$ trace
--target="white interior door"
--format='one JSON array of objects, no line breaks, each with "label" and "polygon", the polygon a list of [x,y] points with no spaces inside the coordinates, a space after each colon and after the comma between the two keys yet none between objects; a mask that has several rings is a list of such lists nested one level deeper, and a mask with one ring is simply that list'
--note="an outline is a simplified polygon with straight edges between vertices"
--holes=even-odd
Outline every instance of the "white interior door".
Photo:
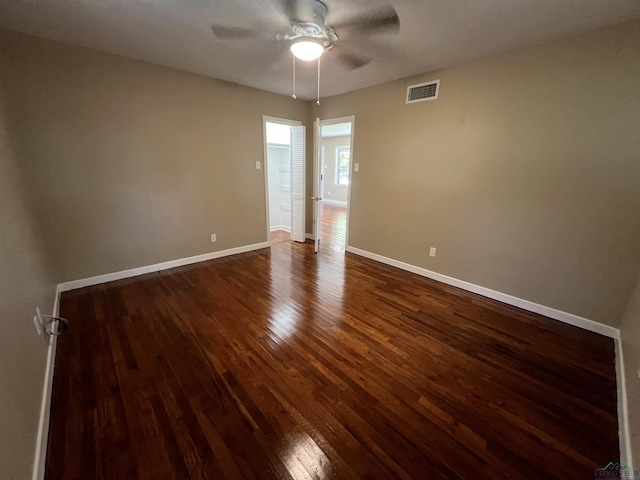
[{"label": "white interior door", "polygon": [[[325,147],[321,145],[320,150],[320,196],[323,197],[325,196],[325,174],[326,176],[325,167],[326,169],[325,160]],[[321,143],[322,145],[322,140]]]},{"label": "white interior door", "polygon": [[314,122],[314,196],[312,197],[314,213],[314,232],[315,246],[314,244],[315,253],[318,253],[319,249],[320,235],[320,201],[322,200],[321,193],[322,170],[321,153],[321,140],[320,119],[316,118]]},{"label": "white interior door", "polygon": [[305,126],[291,126],[291,141],[290,145],[291,149],[291,239],[298,242],[305,242]]},{"label": "white interior door", "polygon": [[[322,143],[323,141],[322,134],[329,136],[345,136],[350,135],[350,141],[349,143],[350,155],[347,194],[347,204],[346,221],[344,225],[345,233],[345,248],[349,246],[348,240],[349,234],[349,224],[351,205],[351,190],[353,182],[353,174],[359,170],[359,165],[354,162],[355,158],[354,149],[354,137],[355,117],[354,115],[330,119],[325,119],[320,122],[320,131],[316,134]],[[337,172],[332,171],[323,173],[329,175],[329,181],[334,183],[332,176]],[[345,132],[345,125],[341,124],[350,124]],[[327,126],[327,132],[323,131]]]}]

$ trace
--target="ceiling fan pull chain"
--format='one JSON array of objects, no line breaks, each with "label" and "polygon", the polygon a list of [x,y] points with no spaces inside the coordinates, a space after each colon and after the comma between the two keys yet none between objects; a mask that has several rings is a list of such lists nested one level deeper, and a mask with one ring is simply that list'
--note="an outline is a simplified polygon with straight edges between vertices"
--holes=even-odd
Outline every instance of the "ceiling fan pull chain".
[{"label": "ceiling fan pull chain", "polygon": [[317,78],[317,105],[320,105],[320,57],[318,57],[317,62],[318,71]]},{"label": "ceiling fan pull chain", "polygon": [[292,98],[295,99],[297,98],[296,93],[296,59],[295,55],[292,55],[293,59],[293,93]]}]

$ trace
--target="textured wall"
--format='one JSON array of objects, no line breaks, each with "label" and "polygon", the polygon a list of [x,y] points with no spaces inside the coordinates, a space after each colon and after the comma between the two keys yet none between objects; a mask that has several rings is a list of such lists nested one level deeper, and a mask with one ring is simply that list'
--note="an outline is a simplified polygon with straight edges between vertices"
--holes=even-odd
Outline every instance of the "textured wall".
[{"label": "textured wall", "polygon": [[633,465],[637,470],[640,459],[640,345],[640,277],[628,307],[621,326],[621,336],[623,348],[623,355],[625,363],[626,385],[627,393],[632,452],[633,458]]},{"label": "textured wall", "polygon": [[[170,69],[11,32],[0,30],[0,94],[0,315],[0,478],[23,479],[31,476],[46,360],[46,343],[36,336],[31,319],[36,306],[50,314],[57,283],[258,242],[266,241],[264,170],[255,170],[255,162],[263,159],[263,114],[305,121],[309,118],[309,103]],[[210,244],[209,233],[217,233],[218,243]]]},{"label": "textured wall", "polygon": [[[353,161],[360,163],[360,172],[353,174],[349,241],[352,246],[614,326],[620,322],[640,269],[640,22],[633,22],[508,53],[461,66],[324,99],[316,113],[323,119],[355,114]],[[406,105],[404,101],[407,85],[440,78],[440,92],[438,100]],[[437,258],[428,257],[429,246],[437,246]]]},{"label": "textured wall", "polygon": [[4,108],[4,86],[0,83],[0,332],[0,479],[30,479],[33,463],[46,360],[47,345],[43,337],[37,337],[32,320],[37,305],[45,315],[51,313],[54,298],[55,286],[43,255],[45,239],[34,224],[31,203],[24,186],[24,179],[19,167],[22,160],[15,142],[15,133],[8,124]]},{"label": "textured wall", "polygon": [[[353,158],[362,168],[353,176],[350,241],[351,245],[615,326],[624,315],[622,327],[634,439],[638,444],[638,379],[640,328],[638,290],[628,304],[640,267],[640,24],[634,22],[323,100],[319,106],[199,76],[19,34],[0,31],[0,84],[3,101],[0,117],[0,326],[0,478],[26,478],[31,472],[46,352],[45,343],[32,332],[31,315],[36,304],[50,312],[55,283],[263,241],[266,237],[264,173],[255,169],[255,160],[263,160],[262,114],[298,120],[309,126],[312,119],[356,115]],[[406,85],[440,77],[440,98],[434,102],[404,105]],[[307,128],[307,193],[312,192],[312,131]],[[428,258],[428,246],[438,246],[438,257]],[[307,231],[311,231],[311,202],[307,204]],[[209,233],[218,233],[218,243],[210,244]]]},{"label": "textured wall", "polygon": [[[306,122],[309,115],[309,103],[208,78],[28,36],[3,31],[0,77],[8,92],[7,115],[16,132],[16,143],[34,195],[36,216],[48,238],[49,254],[56,260],[57,281],[68,281],[215,251],[267,241],[264,170],[256,170],[254,162],[263,160],[263,114]],[[210,244],[210,233],[217,233],[217,243]]]}]

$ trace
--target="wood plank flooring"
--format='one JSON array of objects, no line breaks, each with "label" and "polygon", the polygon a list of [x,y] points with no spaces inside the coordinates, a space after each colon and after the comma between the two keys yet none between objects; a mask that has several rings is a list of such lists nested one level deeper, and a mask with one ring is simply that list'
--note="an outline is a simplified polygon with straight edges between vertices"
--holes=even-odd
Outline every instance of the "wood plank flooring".
[{"label": "wood plank flooring", "polygon": [[64,293],[60,313],[72,320],[72,328],[58,341],[47,466],[47,479],[395,478],[534,479],[590,479],[594,469],[619,458],[613,340],[343,252],[325,241],[320,255],[314,255],[312,245],[281,241],[267,249]]},{"label": "wood plank flooring", "polygon": [[[320,203],[320,211],[321,227],[321,238],[320,245],[322,249],[331,252],[343,253],[345,249],[347,206]],[[288,241],[292,238],[290,233],[282,230],[271,231],[271,243],[284,241]]]},{"label": "wood plank flooring", "polygon": [[324,251],[330,251],[338,253],[343,253],[345,249],[346,231],[347,206],[321,203],[320,209],[321,231],[321,239],[320,243]]}]

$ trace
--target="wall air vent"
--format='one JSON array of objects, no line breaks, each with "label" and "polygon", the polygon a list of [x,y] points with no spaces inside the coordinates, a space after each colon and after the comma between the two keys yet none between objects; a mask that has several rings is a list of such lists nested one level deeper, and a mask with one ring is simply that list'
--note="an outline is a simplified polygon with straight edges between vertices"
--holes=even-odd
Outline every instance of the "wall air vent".
[{"label": "wall air vent", "polygon": [[439,86],[440,80],[436,80],[420,84],[408,86],[407,91],[406,104],[430,100],[434,100],[438,98]]}]

